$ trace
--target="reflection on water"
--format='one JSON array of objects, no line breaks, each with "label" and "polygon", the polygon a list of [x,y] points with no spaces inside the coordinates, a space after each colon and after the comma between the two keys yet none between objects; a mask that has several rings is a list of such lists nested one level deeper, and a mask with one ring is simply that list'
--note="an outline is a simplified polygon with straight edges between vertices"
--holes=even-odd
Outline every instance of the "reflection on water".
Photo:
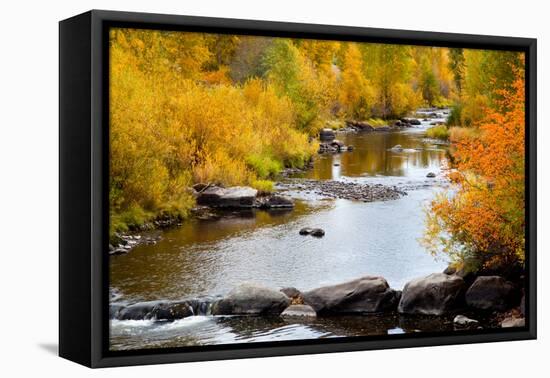
[{"label": "reflection on water", "polygon": [[[124,302],[225,294],[235,286],[246,281],[258,282],[271,287],[294,286],[302,290],[338,283],[365,275],[380,275],[385,277],[393,288],[400,289],[409,279],[445,269],[445,261],[435,261],[417,242],[424,229],[423,208],[440,188],[425,175],[431,171],[438,173],[446,151],[423,140],[425,125],[421,128],[389,133],[341,134],[337,138],[354,147],[353,152],[316,157],[314,169],[302,175],[308,178],[324,179],[343,179],[392,184],[422,184],[402,198],[394,201],[367,203],[339,200],[298,201],[294,210],[277,212],[256,211],[240,212],[215,220],[190,220],[180,227],[163,232],[161,240],[155,245],[140,245],[126,255],[110,257],[110,286]],[[263,341],[406,332],[399,319],[388,317],[367,321],[362,317],[315,320],[314,324],[286,323],[283,319],[195,317],[167,324],[112,321],[112,340],[114,348],[193,345],[245,341]],[[321,227],[327,232],[324,238],[303,237],[297,233],[301,227]],[[396,152],[389,150],[398,143],[407,152]],[[433,328],[449,327],[434,323]]]},{"label": "reflection on water", "polygon": [[[351,145],[355,147],[352,153],[332,154],[327,154],[318,158],[313,170],[304,175],[304,177],[323,180],[346,177],[383,176],[422,178],[429,172],[438,169],[441,161],[445,155],[445,150],[424,140],[424,129],[409,129],[401,132],[388,133],[384,132],[374,133],[350,133],[338,135],[338,139],[343,141],[345,145]],[[395,152],[390,149],[398,144],[407,152]]]}]

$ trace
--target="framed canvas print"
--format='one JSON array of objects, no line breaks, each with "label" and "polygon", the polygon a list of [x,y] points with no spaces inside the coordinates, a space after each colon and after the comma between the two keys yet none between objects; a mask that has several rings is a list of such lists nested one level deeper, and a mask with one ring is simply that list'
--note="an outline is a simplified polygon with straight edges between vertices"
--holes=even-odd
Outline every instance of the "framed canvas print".
[{"label": "framed canvas print", "polygon": [[536,338],[536,40],[531,39],[103,11],[92,11],[60,22],[60,356],[94,368],[98,367],[528,339]]}]

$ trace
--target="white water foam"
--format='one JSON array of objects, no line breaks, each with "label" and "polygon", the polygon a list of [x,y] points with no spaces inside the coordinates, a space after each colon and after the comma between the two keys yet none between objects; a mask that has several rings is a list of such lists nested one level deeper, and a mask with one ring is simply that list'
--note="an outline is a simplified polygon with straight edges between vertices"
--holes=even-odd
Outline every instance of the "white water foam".
[{"label": "white water foam", "polygon": [[191,327],[208,322],[213,320],[213,316],[196,315],[198,316],[191,316],[181,319],[176,320],[172,322],[167,322],[161,326],[165,329],[175,329]]}]

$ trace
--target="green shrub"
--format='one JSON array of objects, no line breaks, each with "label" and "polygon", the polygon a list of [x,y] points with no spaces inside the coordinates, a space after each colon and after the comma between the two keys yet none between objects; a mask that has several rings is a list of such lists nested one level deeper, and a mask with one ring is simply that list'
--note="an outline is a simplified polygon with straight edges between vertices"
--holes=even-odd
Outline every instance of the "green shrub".
[{"label": "green shrub", "polygon": [[448,126],[460,126],[461,124],[462,110],[462,105],[460,104],[456,104],[451,107],[451,112],[447,121]]},{"label": "green shrub", "polygon": [[259,194],[262,195],[268,194],[273,192],[274,190],[274,184],[272,181],[268,180],[256,180],[251,183],[252,187],[258,190]]},{"label": "green shrub", "polygon": [[371,118],[367,120],[367,121],[370,125],[376,128],[378,127],[387,126],[388,124],[389,123],[385,120],[380,118]]},{"label": "green shrub", "polygon": [[426,132],[427,137],[430,138],[435,139],[448,140],[450,134],[448,129],[446,125],[438,125],[428,129]]},{"label": "green shrub", "polygon": [[259,178],[264,179],[275,176],[277,174],[283,169],[282,163],[268,156],[264,155],[249,155],[246,160],[247,165],[255,171]]},{"label": "green shrub", "polygon": [[110,227],[111,235],[117,232],[126,232],[138,228],[144,224],[152,218],[153,214],[144,210],[138,205],[133,205],[127,209],[122,212],[118,213],[112,213]]}]

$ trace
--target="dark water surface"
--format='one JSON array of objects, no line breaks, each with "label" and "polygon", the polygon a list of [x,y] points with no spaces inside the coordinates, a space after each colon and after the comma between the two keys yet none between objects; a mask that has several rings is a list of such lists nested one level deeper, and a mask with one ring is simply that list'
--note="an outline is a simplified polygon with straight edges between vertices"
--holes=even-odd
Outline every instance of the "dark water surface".
[{"label": "dark water surface", "polygon": [[[294,286],[302,290],[338,283],[366,275],[382,275],[394,289],[401,289],[409,279],[443,270],[447,262],[434,260],[418,242],[424,230],[424,207],[446,183],[439,171],[445,159],[445,149],[426,140],[424,133],[429,124],[424,121],[422,126],[391,133],[338,134],[337,138],[354,147],[353,152],[316,157],[314,168],[301,177],[322,180],[338,180],[395,185],[406,190],[408,195],[394,201],[365,203],[356,201],[323,199],[309,193],[286,193],[296,198],[295,210],[272,212],[260,211],[238,212],[217,220],[190,220],[180,227],[162,232],[162,240],[155,245],[140,245],[126,255],[110,257],[110,282],[114,300],[128,303],[156,299],[174,299],[207,295],[222,295],[244,281],[255,282],[272,287]],[[156,323],[149,321],[111,321],[111,341],[113,349],[212,344],[380,334],[408,332],[412,329],[445,330],[450,326],[447,320],[435,320],[423,325],[403,326],[403,320],[395,316],[377,317],[342,317],[304,322],[289,322],[281,319],[197,316],[170,323]],[[298,235],[298,230],[303,227],[322,227],[326,232],[325,238],[316,238]],[[399,143],[404,152],[395,152],[390,149]],[[437,179],[425,178],[428,172],[437,173]]]}]

